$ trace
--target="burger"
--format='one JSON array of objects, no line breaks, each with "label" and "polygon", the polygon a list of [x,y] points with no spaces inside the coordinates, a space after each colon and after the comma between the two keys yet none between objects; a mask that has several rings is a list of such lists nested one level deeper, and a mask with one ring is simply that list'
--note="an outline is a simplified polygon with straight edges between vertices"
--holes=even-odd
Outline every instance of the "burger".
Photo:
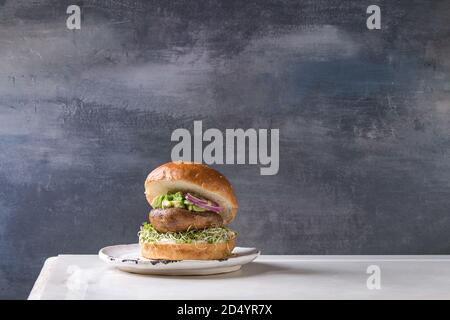
[{"label": "burger", "polygon": [[145,196],[152,208],[149,214],[149,221],[142,225],[139,232],[140,253],[143,258],[169,260],[210,260],[227,258],[235,247],[236,233],[226,227],[236,216],[238,205],[232,186],[226,178],[219,172],[203,164],[188,162],[169,162],[158,167],[149,174],[145,182]]}]

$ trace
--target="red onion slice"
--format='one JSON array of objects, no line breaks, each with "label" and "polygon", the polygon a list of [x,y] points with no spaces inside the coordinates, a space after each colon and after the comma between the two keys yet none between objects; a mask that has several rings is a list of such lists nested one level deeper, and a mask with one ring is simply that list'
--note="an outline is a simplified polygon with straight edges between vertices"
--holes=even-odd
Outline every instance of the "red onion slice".
[{"label": "red onion slice", "polygon": [[[191,201],[191,200],[196,202],[201,203],[208,205],[209,205],[211,204],[207,202],[209,201],[199,198],[198,198],[189,193],[187,193],[185,197],[187,200]],[[213,205],[215,205],[214,203]]]},{"label": "red onion slice", "polygon": [[207,201],[203,199],[200,199],[188,193],[185,195],[185,199],[189,201],[194,204],[194,205],[204,209],[212,211],[218,213],[224,210],[225,209],[221,207],[216,204]]}]

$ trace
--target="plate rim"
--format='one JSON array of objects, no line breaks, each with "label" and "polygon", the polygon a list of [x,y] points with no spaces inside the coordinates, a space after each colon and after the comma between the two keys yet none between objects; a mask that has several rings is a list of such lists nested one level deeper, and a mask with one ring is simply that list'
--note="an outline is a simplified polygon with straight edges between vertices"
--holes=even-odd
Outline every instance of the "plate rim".
[{"label": "plate rim", "polygon": [[248,262],[243,263],[235,262],[241,265],[251,262],[257,258],[261,254],[261,250],[253,247],[236,247],[232,250],[239,249],[249,249],[249,252],[243,255],[239,256],[232,256],[228,258],[224,259],[204,260],[166,260],[150,259],[146,260],[134,259],[125,259],[107,254],[105,250],[111,249],[115,247],[134,247],[139,246],[139,243],[133,243],[129,244],[124,244],[112,245],[101,248],[98,252],[99,258],[106,263],[118,266],[137,266],[135,267],[153,266],[154,267],[161,264],[166,265],[168,264],[187,263],[204,264],[206,268],[207,266],[215,262],[235,261],[237,259],[252,256],[254,257]]}]

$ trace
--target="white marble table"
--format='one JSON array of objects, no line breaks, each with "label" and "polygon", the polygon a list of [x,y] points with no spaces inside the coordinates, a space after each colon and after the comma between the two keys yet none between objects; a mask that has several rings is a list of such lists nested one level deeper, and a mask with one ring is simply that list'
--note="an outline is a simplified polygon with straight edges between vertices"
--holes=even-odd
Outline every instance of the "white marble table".
[{"label": "white marble table", "polygon": [[[125,273],[108,266],[95,255],[61,255],[47,259],[28,299],[450,299],[450,256],[312,256],[262,255],[252,263],[235,272],[226,274],[206,276],[148,276]],[[378,282],[374,277],[379,274],[380,289],[374,288]],[[370,284],[372,289],[368,289],[367,280],[372,276]],[[368,266],[375,266],[368,270],[376,274],[367,274]]]}]

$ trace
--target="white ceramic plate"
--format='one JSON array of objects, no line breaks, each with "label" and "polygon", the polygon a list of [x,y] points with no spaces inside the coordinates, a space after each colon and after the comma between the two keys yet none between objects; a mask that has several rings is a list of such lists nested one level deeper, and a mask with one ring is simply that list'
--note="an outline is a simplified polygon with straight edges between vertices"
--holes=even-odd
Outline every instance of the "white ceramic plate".
[{"label": "white ceramic plate", "polygon": [[101,249],[98,254],[101,260],[116,267],[121,270],[134,273],[145,274],[172,275],[206,275],[230,272],[235,271],[240,269],[242,265],[249,263],[255,259],[261,253],[256,248],[250,248],[236,247],[233,251],[232,256],[226,259],[220,260],[181,260],[177,261],[165,260],[150,260],[140,257],[139,250],[139,244],[129,244],[127,245],[121,245],[109,246]]}]

